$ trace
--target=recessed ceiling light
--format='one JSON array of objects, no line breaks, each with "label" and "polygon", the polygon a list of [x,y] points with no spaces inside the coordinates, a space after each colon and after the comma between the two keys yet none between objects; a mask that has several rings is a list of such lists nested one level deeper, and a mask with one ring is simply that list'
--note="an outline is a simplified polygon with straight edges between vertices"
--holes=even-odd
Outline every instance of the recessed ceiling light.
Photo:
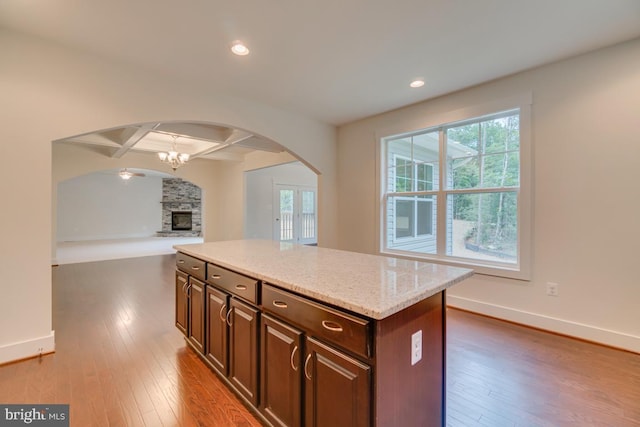
[{"label": "recessed ceiling light", "polygon": [[231,51],[235,54],[239,56],[244,56],[249,54],[249,49],[240,41],[234,41],[231,47]]},{"label": "recessed ceiling light", "polygon": [[414,88],[418,88],[424,86],[425,82],[424,81],[420,79],[416,79],[410,83],[410,87]]}]

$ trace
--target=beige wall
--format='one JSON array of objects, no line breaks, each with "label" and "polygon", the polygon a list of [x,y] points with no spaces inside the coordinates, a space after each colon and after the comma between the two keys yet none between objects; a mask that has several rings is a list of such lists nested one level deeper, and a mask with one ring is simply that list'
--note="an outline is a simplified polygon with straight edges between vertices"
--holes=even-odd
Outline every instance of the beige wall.
[{"label": "beige wall", "polygon": [[[53,182],[52,177],[52,141],[79,134],[129,124],[157,121],[196,121],[229,125],[250,131],[276,141],[313,166],[320,174],[321,189],[319,207],[320,222],[326,226],[320,237],[320,245],[332,246],[336,244],[336,177],[336,155],[335,128],[286,111],[216,92],[165,76],[145,72],[123,64],[117,64],[4,30],[0,30],[0,51],[3,57],[0,72],[0,92],[3,98],[0,108],[3,125],[0,155],[13,160],[2,165],[0,181],[3,205],[21,209],[2,209],[0,225],[3,244],[0,249],[0,363],[54,349],[51,316],[51,254]],[[220,213],[213,221],[235,221],[219,233],[221,238],[242,233],[242,218],[230,214],[231,210]],[[223,203],[238,205],[242,203],[242,180],[228,183],[240,192],[223,195]],[[227,173],[235,173],[232,165],[215,170],[216,179]],[[29,229],[23,227],[25,214],[29,216]]]},{"label": "beige wall", "polygon": [[[379,176],[376,169],[377,136],[389,129],[418,129],[431,117],[525,93],[532,93],[532,133],[534,160],[534,209],[533,276],[531,281],[518,281],[478,275],[453,288],[448,294],[450,304],[491,315],[625,348],[640,352],[640,288],[635,266],[640,238],[640,166],[640,141],[638,124],[640,119],[640,39],[631,42],[539,68],[453,94],[346,125],[338,128],[338,177],[341,184],[338,200],[340,215],[339,248],[374,254],[380,233],[375,213],[380,206],[375,187]],[[548,297],[545,292],[547,282],[559,282],[559,297]]]}]

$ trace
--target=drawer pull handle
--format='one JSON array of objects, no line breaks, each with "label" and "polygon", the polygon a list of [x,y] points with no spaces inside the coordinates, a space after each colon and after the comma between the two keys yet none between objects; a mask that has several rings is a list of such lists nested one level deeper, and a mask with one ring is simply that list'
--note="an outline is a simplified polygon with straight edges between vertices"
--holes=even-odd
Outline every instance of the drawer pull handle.
[{"label": "drawer pull handle", "polygon": [[221,277],[221,276],[217,274],[213,274],[212,276],[211,274],[211,279],[220,279]]},{"label": "drawer pull handle", "polygon": [[191,267],[191,269],[196,271],[200,270],[200,267],[194,266]]},{"label": "drawer pull handle", "polygon": [[305,361],[304,367],[304,371],[305,377],[309,380],[311,380],[312,379],[310,375],[308,374],[307,369],[309,363],[312,355],[311,356],[311,352],[307,357]]},{"label": "drawer pull handle", "polygon": [[286,308],[288,307],[287,303],[282,301],[276,300],[275,299],[272,303],[275,307],[282,308]]},{"label": "drawer pull handle", "polygon": [[326,329],[335,332],[342,332],[343,330],[342,326],[336,322],[324,320],[322,322],[322,326]]},{"label": "drawer pull handle", "polygon": [[227,313],[226,318],[226,322],[230,328],[231,326],[232,328],[232,324],[230,318],[230,317],[234,308],[232,307]]},{"label": "drawer pull handle", "polygon": [[293,350],[291,354],[290,360],[291,366],[294,371],[296,371],[299,369],[295,366],[294,361],[295,353],[297,352],[298,348],[298,346],[296,345]]},{"label": "drawer pull handle", "polygon": [[237,285],[234,287],[238,290],[246,290],[247,288],[247,286],[245,285]]},{"label": "drawer pull handle", "polygon": [[178,264],[184,264],[185,262],[185,261],[181,259],[182,260],[178,260]]},{"label": "drawer pull handle", "polygon": [[186,295],[186,288],[188,284],[189,283],[185,280],[183,285],[182,288],[182,293]]},{"label": "drawer pull handle", "polygon": [[219,314],[219,317],[222,322],[225,322],[225,315],[224,317],[223,312],[226,308],[226,304],[223,304],[221,307]]}]

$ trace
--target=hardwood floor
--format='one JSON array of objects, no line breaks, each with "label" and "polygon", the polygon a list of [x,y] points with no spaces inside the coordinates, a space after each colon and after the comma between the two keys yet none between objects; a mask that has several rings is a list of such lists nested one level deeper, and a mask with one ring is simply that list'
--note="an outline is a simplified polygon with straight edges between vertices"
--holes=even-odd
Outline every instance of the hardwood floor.
[{"label": "hardwood floor", "polygon": [[[258,421],[185,344],[181,334],[174,326],[174,255],[159,256],[65,265],[53,269],[53,321],[56,334],[56,353],[0,367],[0,403],[70,403],[71,426],[260,426]],[[447,426],[640,426],[640,355],[615,350],[450,309],[448,313]]]},{"label": "hardwood floor", "polygon": [[455,426],[640,426],[640,355],[556,335],[456,310],[449,309],[447,313],[448,328],[447,389],[447,426]]}]

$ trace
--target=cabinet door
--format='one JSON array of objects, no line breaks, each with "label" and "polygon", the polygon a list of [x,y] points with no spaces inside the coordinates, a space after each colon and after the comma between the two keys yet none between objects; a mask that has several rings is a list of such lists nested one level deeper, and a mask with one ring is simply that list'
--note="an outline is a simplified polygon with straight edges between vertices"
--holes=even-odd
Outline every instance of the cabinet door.
[{"label": "cabinet door", "polygon": [[250,401],[254,406],[258,407],[258,329],[259,315],[258,310],[232,297],[230,301],[229,326],[229,379],[236,389]]},{"label": "cabinet door", "polygon": [[188,309],[188,300],[187,296],[188,276],[184,273],[176,270],[175,283],[175,326],[186,336],[188,332],[187,329],[188,325],[187,321]]},{"label": "cabinet door", "polygon": [[226,320],[227,312],[229,308],[229,295],[210,286],[206,286],[206,301],[207,335],[205,356],[222,375],[228,376],[228,330]]},{"label": "cabinet door", "polygon": [[204,283],[191,276],[189,278],[188,292],[189,302],[189,319],[188,338],[194,348],[202,354],[204,354],[204,341],[205,319],[204,315],[205,311],[205,287]]},{"label": "cabinet door", "polygon": [[261,378],[260,387],[261,413],[275,426],[289,426],[293,427],[301,425],[302,367],[302,332],[263,313],[261,324]]},{"label": "cabinet door", "polygon": [[306,355],[303,367],[305,378],[305,426],[310,427],[330,427],[341,426],[366,427],[370,426],[371,394],[371,367],[311,338],[306,338]]}]

